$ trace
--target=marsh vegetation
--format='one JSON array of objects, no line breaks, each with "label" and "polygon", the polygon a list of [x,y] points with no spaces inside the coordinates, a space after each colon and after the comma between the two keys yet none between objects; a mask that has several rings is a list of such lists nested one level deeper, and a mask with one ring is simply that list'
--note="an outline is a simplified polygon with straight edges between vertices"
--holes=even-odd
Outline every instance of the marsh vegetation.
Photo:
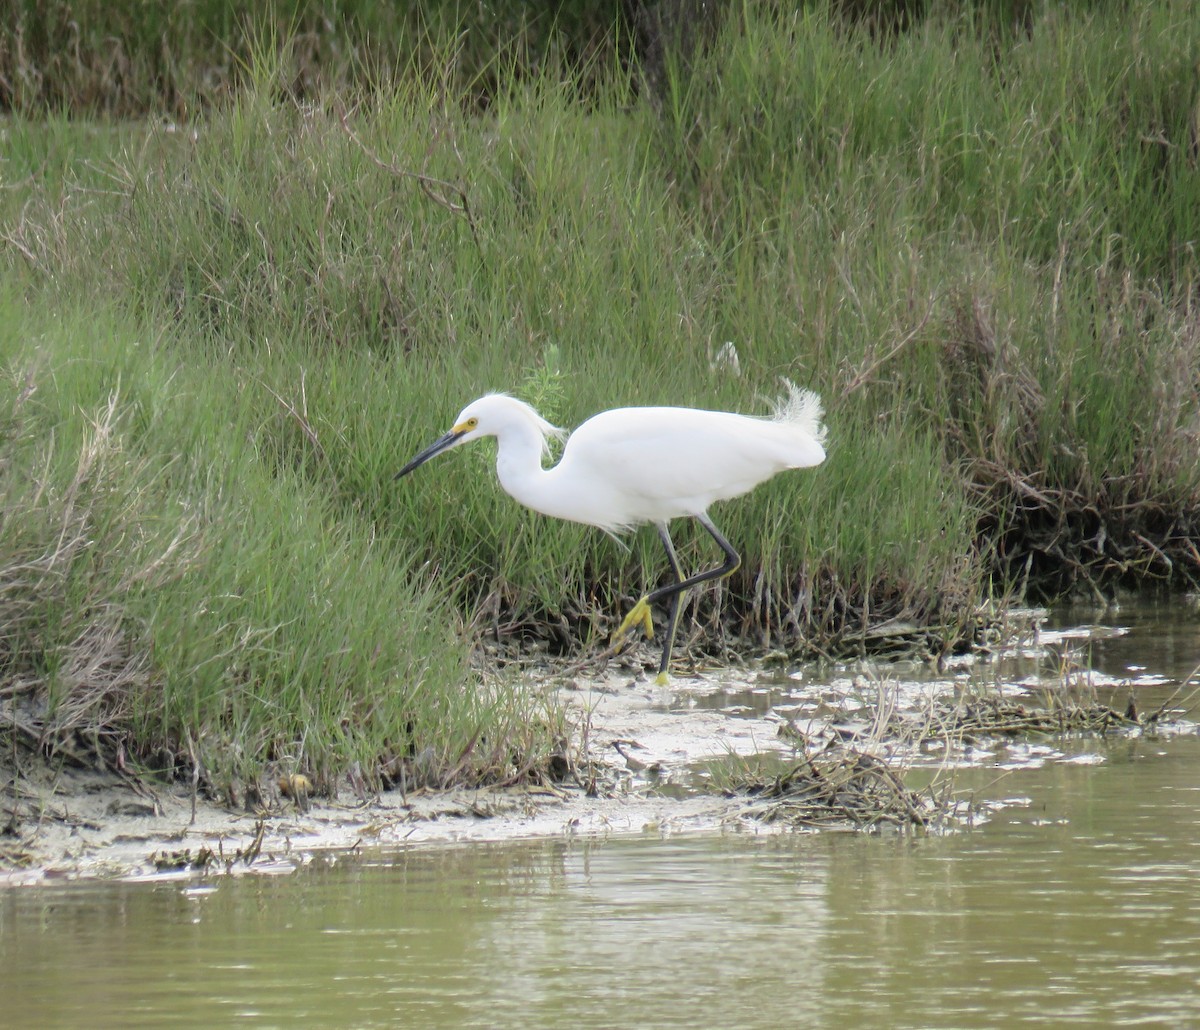
[{"label": "marsh vegetation", "polygon": [[[1200,576],[1200,320],[1197,280],[1200,25],[1187,4],[1162,1],[1126,9],[1045,8],[1009,23],[987,6],[947,4],[895,23],[856,20],[839,4],[735,6],[686,35],[643,20],[613,26],[529,20],[388,22],[343,4],[339,18],[247,23],[217,4],[187,5],[156,27],[116,10],[91,38],[24,5],[0,34],[3,164],[0,168],[0,703],[7,737],[52,755],[197,773],[208,789],[238,802],[267,769],[306,775],[318,787],[546,778],[570,728],[547,696],[480,663],[478,641],[577,656],[601,645],[629,604],[664,571],[649,531],[621,549],[601,533],[532,516],[496,488],[485,447],[419,483],[393,484],[394,471],[474,395],[509,389],[566,427],[607,406],[667,403],[763,412],[784,376],[823,394],[830,428],[829,459],[817,474],[779,478],[721,511],[721,526],[746,559],[736,577],[690,601],[683,626],[696,653],[772,648],[831,657],[908,634],[930,658],[971,646],[990,612],[1019,597],[1194,581]],[[703,565],[705,540],[679,538],[685,564]]]}]

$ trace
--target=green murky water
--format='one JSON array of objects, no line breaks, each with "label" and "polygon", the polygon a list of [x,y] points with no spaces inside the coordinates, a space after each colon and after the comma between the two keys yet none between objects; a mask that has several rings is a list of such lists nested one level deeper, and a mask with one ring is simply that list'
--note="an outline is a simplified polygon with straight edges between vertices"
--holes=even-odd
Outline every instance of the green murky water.
[{"label": "green murky water", "polygon": [[[1009,803],[981,828],[952,836],[911,840],[837,834],[626,839],[418,849],[386,855],[316,860],[298,875],[170,882],[81,884],[11,890],[0,896],[0,1023],[7,1026],[493,1027],[825,1027],[1200,1026],[1200,739],[1184,735],[1033,747],[1008,769],[967,769],[958,782]],[[1197,618],[1118,616],[1107,621],[1129,632],[1095,639],[1091,659],[1110,676],[1144,680],[1145,701],[1186,676],[1200,659]]]}]

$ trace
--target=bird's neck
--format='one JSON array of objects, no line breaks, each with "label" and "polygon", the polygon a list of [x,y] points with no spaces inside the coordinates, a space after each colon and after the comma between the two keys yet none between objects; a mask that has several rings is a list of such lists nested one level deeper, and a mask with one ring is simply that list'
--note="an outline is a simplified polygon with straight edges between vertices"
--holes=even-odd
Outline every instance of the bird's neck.
[{"label": "bird's neck", "polygon": [[498,443],[496,467],[499,480],[503,489],[518,502],[540,513],[558,518],[575,519],[574,507],[569,496],[564,495],[553,469],[542,468],[543,439],[540,433],[531,425],[506,434]]}]

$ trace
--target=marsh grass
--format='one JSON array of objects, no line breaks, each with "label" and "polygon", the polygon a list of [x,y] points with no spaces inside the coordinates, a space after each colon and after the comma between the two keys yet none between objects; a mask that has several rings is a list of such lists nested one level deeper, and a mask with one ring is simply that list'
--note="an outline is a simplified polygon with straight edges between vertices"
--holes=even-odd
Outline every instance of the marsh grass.
[{"label": "marsh grass", "polygon": [[[429,470],[403,489],[390,488],[390,471],[445,425],[462,403],[489,388],[517,388],[567,427],[604,407],[641,403],[687,403],[768,413],[783,374],[805,383],[821,382],[824,347],[755,298],[752,270],[714,254],[688,213],[672,205],[655,176],[648,140],[634,134],[647,113],[610,111],[582,110],[549,81],[520,96],[496,100],[482,133],[432,95],[404,95],[355,112],[273,105],[251,95],[196,139],[165,140],[159,164],[114,167],[110,179],[126,191],[108,231],[109,272],[149,319],[170,319],[197,361],[224,353],[271,397],[259,442],[265,457],[308,478],[400,547],[409,539],[477,604],[499,593],[503,604],[578,623],[642,591],[641,569],[654,581],[663,570],[650,535],[628,557],[603,535],[535,518],[495,489],[486,445]],[[862,595],[876,593],[875,615],[955,620],[959,615],[960,556],[973,546],[965,495],[946,491],[937,435],[902,420],[875,431],[858,411],[841,427],[834,397],[830,416],[838,433],[819,489],[801,474],[764,487],[759,506],[732,508],[720,521],[757,568],[768,561],[778,573],[757,587],[752,624],[777,627],[792,642],[814,625],[830,636],[861,631]],[[81,266],[77,241],[29,232],[23,244],[46,267]],[[727,334],[755,375],[750,382],[714,368],[709,357]],[[452,191],[431,196],[424,180],[457,185],[469,199],[470,221]],[[685,529],[680,539],[689,563],[708,562]],[[559,385],[547,392],[546,359],[552,353]],[[910,497],[910,512],[898,522],[890,501]],[[749,572],[730,587],[746,599]],[[599,583],[609,592],[596,605],[591,591]]]},{"label": "marsh grass", "polygon": [[[16,118],[7,122],[0,244],[6,271],[5,406],[19,430],[5,437],[7,563],[39,569],[64,519],[91,426],[108,425],[105,482],[86,511],[110,530],[48,568],[38,619],[58,628],[51,647],[24,620],[3,660],[51,699],[70,641],[92,639],[123,655],[144,685],[108,693],[139,698],[110,720],[145,752],[202,753],[215,781],[231,783],[272,762],[327,779],[356,764],[382,770],[434,751],[437,769],[491,776],[552,748],[556,715],[534,697],[479,685],[467,657],[475,633],[542,637],[563,653],[604,637],[628,603],[666,572],[652,532],[630,536],[628,552],[600,533],[529,514],[496,487],[489,443],[452,455],[397,486],[392,475],[473,397],[496,388],[521,394],[566,428],[613,405],[671,403],[766,413],[784,375],[823,394],[830,424],[829,460],[819,469],[782,476],[712,514],[747,560],[735,578],[690,600],[685,618],[706,637],[827,653],[856,652],[882,623],[933,627],[937,651],[968,644],[981,602],[1041,587],[1105,589],[1116,578],[1196,581],[1200,489],[1195,237],[1200,211],[1193,122],[1200,27],[1185,5],[1163,1],[1125,15],[1047,10],[1013,33],[962,12],[927,18],[883,39],[825,9],[740,8],[684,60],[665,59],[651,99],[639,70],[599,48],[581,66],[569,52],[496,47],[482,71],[459,37],[426,23],[404,67],[376,67],[363,49],[296,85],[304,34],[252,33],[222,96],[182,104],[206,115],[152,124]],[[680,558],[696,567],[712,562],[704,535],[679,527]],[[154,567],[147,584],[118,590],[129,570]]]},{"label": "marsh grass", "polygon": [[201,765],[207,785],[238,798],[242,785],[272,768],[304,772],[325,792],[351,767],[368,787],[385,777],[417,785],[511,777],[516,766],[535,776],[558,717],[530,692],[471,684],[442,587],[376,538],[368,526],[333,504],[301,476],[281,475],[256,444],[269,397],[226,363],[181,366],[168,339],[142,339],[126,318],[95,310],[66,319],[6,299],[5,458],[1,472],[5,547],[0,578],[7,727],[48,754],[82,755],[101,762],[171,767],[182,755]]},{"label": "marsh grass", "polygon": [[268,50],[280,61],[280,93],[303,99],[333,87],[379,88],[403,73],[447,77],[446,51],[452,48],[456,58],[450,79],[482,100],[501,88],[507,73],[557,57],[584,65],[596,50],[609,55],[624,49],[620,17],[601,5],[559,5],[542,9],[516,0],[502,0],[485,8],[457,3],[381,5],[361,0],[342,0],[334,5],[295,0],[277,0],[250,8],[220,0],[201,0],[183,5],[168,3],[114,4],[84,0],[47,6],[34,0],[9,0],[0,30],[0,107],[30,115],[58,109],[121,117],[158,113],[187,119],[226,102],[242,88]]}]

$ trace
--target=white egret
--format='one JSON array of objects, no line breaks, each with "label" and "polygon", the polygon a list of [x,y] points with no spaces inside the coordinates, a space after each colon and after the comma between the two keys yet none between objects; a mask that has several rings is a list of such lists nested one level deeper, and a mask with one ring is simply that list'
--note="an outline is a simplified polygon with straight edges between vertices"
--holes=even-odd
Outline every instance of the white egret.
[{"label": "white egret", "polygon": [[[630,407],[604,411],[588,419],[569,436],[558,465],[544,469],[542,459],[549,453],[548,438],[565,436],[527,404],[503,393],[480,397],[462,410],[451,429],[402,468],[395,478],[401,478],[443,451],[485,436],[497,437],[497,473],[502,488],[520,503],[545,515],[594,526],[613,534],[647,523],[655,524],[675,580],[640,597],[612,638],[619,643],[633,627],[641,626],[648,638],[654,636],[650,605],[663,600],[671,603],[657,682],[666,683],[682,595],[692,586],[729,576],[740,566],[741,557],[706,514],[712,503],[740,496],[783,470],[816,466],[825,459],[821,401],[816,394],[787,383],[788,395],[780,400],[770,418],[678,407]],[[724,564],[684,578],[667,526],[671,518],[695,517],[725,553]]]}]

